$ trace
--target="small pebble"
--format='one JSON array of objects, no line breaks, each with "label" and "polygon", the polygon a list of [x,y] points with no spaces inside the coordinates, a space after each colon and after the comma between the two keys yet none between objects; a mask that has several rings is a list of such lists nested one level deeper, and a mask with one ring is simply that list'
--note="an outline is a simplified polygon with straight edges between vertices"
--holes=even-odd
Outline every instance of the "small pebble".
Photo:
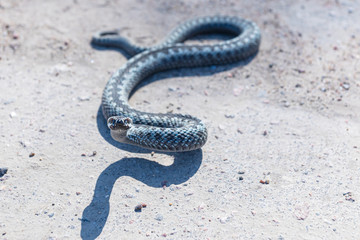
[{"label": "small pebble", "polygon": [[293,69],[300,74],[305,73],[305,70],[299,69]]},{"label": "small pebble", "polygon": [[161,214],[157,214],[155,218],[155,220],[160,221],[162,221],[163,220],[163,216]]},{"label": "small pebble", "polygon": [[284,107],[290,107],[290,103],[287,101],[284,102]]},{"label": "small pebble", "polygon": [[16,112],[11,112],[10,115],[11,118],[13,118],[17,116]]},{"label": "small pebble", "polygon": [[135,212],[140,212],[142,209],[142,205],[140,204],[135,207]]},{"label": "small pebble", "polygon": [[131,194],[125,194],[125,196],[123,197],[128,198],[135,198],[135,196]]},{"label": "small pebble", "polygon": [[8,170],[8,168],[0,168],[0,177],[4,176],[7,172]]},{"label": "small pebble", "polygon": [[30,145],[30,142],[24,141],[19,141],[20,145],[25,148],[29,145]]},{"label": "small pebble", "polygon": [[135,212],[141,212],[142,208],[146,208],[148,206],[144,203],[140,204],[138,204],[135,208]]},{"label": "small pebble", "polygon": [[225,117],[228,118],[235,118],[235,115],[229,114],[225,114]]},{"label": "small pebble", "polygon": [[224,218],[220,218],[220,223],[224,224],[230,219],[227,217],[222,217]]},{"label": "small pebble", "polygon": [[341,84],[342,88],[345,90],[349,90],[350,88],[350,84],[345,82]]},{"label": "small pebble", "polygon": [[264,182],[264,180],[260,180],[260,183],[265,184],[269,184],[271,182],[269,180],[265,180]]},{"label": "small pebble", "polygon": [[355,199],[352,198],[352,192],[346,192],[348,193],[343,193],[343,196],[346,198],[344,199],[351,202],[355,202]]},{"label": "small pebble", "polygon": [[97,152],[96,151],[92,151],[94,152],[88,156],[91,157],[98,155],[97,154]]}]

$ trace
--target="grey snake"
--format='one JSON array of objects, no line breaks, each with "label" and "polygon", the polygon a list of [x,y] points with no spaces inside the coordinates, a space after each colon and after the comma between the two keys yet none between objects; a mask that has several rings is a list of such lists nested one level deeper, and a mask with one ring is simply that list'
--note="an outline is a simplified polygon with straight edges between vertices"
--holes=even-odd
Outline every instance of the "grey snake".
[{"label": "grey snake", "polygon": [[[202,147],[207,141],[207,130],[205,124],[198,118],[188,115],[164,113],[152,113],[139,111],[131,107],[128,103],[129,95],[141,81],[155,73],[178,68],[201,67],[228,64],[246,60],[255,55],[259,48],[261,37],[259,29],[254,22],[236,17],[222,16],[213,16],[211,17],[201,17],[185,22],[173,30],[161,44],[148,48],[133,45],[116,31],[99,32],[92,37],[92,44],[96,46],[113,47],[120,48],[132,57],[127,62],[111,76],[104,90],[102,98],[102,111],[113,138],[117,141],[142,147],[147,149],[172,152],[191,151]],[[215,44],[199,45],[187,45],[182,42],[194,36],[208,33],[218,33],[231,34],[236,37]]]}]

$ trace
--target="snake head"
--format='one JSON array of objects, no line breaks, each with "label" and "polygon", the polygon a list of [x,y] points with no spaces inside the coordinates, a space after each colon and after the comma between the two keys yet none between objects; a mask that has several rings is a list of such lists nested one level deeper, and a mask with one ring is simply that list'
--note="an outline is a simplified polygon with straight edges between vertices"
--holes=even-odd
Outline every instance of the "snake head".
[{"label": "snake head", "polygon": [[108,118],[107,123],[108,127],[112,130],[128,130],[132,125],[132,119],[128,117],[113,116]]}]

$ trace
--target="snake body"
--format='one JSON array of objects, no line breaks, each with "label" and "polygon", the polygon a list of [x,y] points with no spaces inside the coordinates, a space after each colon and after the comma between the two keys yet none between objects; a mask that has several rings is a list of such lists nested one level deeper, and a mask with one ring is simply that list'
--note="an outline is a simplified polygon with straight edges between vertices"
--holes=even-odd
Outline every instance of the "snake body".
[{"label": "snake body", "polygon": [[[144,79],[158,72],[178,68],[199,67],[228,64],[248,59],[257,53],[260,43],[261,36],[258,27],[254,22],[235,17],[220,16],[202,17],[188,21],[175,28],[161,44],[148,48],[133,45],[115,31],[96,33],[91,40],[93,45],[120,48],[131,56],[127,63],[114,73],[105,87],[102,98],[102,108],[103,114],[107,121],[112,137],[119,142],[130,144],[153,150],[176,152],[195,150],[202,147],[207,139],[207,130],[205,124],[197,118],[189,115],[175,114],[151,113],[139,111],[131,107],[128,103],[129,96],[133,89]],[[205,33],[220,33],[233,34],[234,38],[211,45],[185,45],[184,41],[196,35]]]}]

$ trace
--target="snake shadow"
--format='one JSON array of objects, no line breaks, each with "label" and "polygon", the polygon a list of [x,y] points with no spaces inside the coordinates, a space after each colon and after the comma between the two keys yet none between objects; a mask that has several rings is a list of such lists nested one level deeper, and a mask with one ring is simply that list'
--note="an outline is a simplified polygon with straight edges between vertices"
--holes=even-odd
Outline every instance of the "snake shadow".
[{"label": "snake shadow", "polygon": [[[162,182],[166,180],[168,186],[172,184],[178,185],[187,181],[198,171],[202,161],[202,150],[197,150],[195,151],[180,153],[174,153],[174,162],[169,166],[165,166],[153,161],[141,158],[124,158],[108,166],[98,177],[95,189],[91,203],[84,209],[81,220],[81,238],[85,240],[96,239],[101,233],[107,221],[110,210],[110,196],[116,181],[123,176],[129,176],[151,187],[156,188],[162,187]],[[130,211],[135,211],[132,207]]]}]

